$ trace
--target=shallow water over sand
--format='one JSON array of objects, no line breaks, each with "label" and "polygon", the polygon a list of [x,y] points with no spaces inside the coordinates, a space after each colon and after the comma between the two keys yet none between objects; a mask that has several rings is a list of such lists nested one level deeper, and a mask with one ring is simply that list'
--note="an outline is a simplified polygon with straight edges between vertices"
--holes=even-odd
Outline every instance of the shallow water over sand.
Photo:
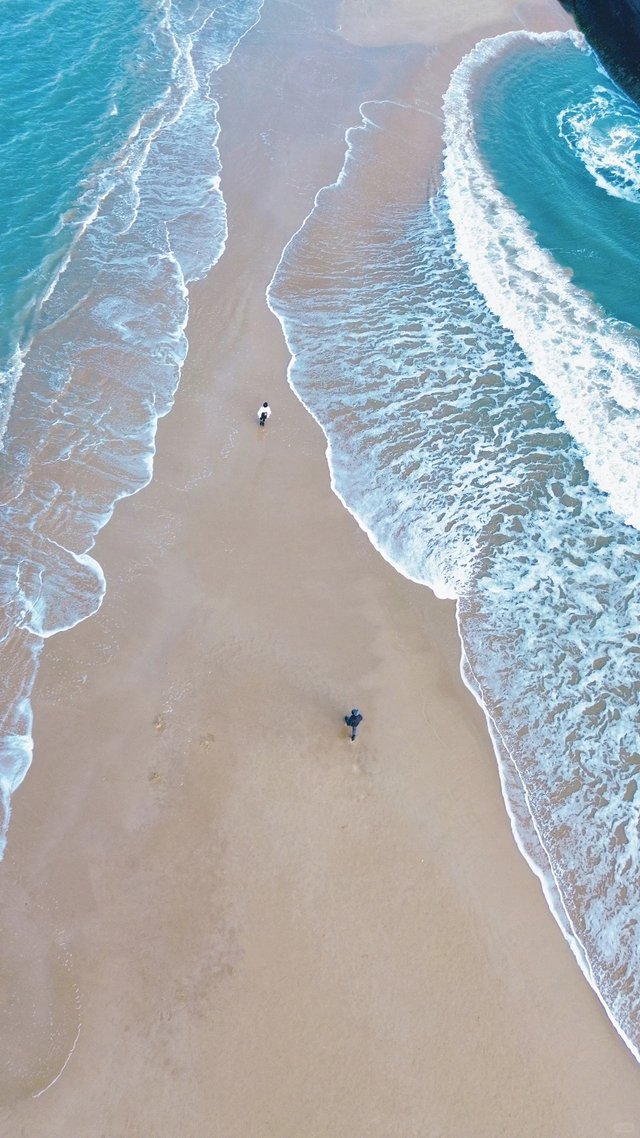
[{"label": "shallow water over sand", "polygon": [[[463,256],[467,248],[492,249],[474,241],[482,224],[496,233],[496,262],[506,275],[517,234],[510,205],[501,229],[499,196],[486,167],[468,145],[474,123],[460,124],[471,71],[494,51],[490,43],[454,76],[448,99],[449,146],[443,191],[420,207],[410,180],[411,157],[393,170],[399,195],[390,202],[383,132],[400,131],[407,110],[367,104],[362,126],[349,132],[347,162],[337,183],[321,192],[311,215],[285,252],[270,290],[270,303],[282,321],[293,356],[291,383],[326,431],[334,488],[387,559],[407,575],[457,599],[465,678],[487,714],[501,768],[504,791],[518,841],[543,881],[547,898],[582,967],[634,1052],[640,1041],[640,951],[634,908],[640,873],[638,842],[640,751],[635,712],[640,644],[640,535],[615,512],[608,483],[596,484],[580,437],[573,439],[560,402],[512,333],[529,324],[526,310],[512,328],[488,291],[493,278]],[[506,297],[514,312],[539,295],[531,259],[525,288],[518,293],[518,275]],[[568,37],[538,38],[517,34],[523,46],[584,52]],[[473,192],[476,213],[463,209]]]}]

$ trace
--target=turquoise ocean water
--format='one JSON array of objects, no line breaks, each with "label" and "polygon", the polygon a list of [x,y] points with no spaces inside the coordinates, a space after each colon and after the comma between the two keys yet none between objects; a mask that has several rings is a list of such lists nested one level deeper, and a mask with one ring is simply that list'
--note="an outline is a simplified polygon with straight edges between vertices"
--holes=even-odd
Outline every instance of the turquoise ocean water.
[{"label": "turquoise ocean water", "polygon": [[[516,836],[582,969],[635,1054],[640,1054],[640,940],[634,899],[640,886],[640,740],[636,706],[640,665],[639,306],[636,284],[640,226],[640,111],[609,78],[579,36],[513,34],[480,44],[456,69],[445,102],[446,157],[442,187],[418,207],[404,193],[403,171],[377,170],[376,137],[419,112],[377,103],[363,108],[362,124],[348,133],[345,165],[336,183],[320,192],[309,218],[284,251],[268,295],[293,352],[290,383],[326,431],[333,486],[384,555],[403,573],[457,600],[464,678],[485,710]],[[206,274],[225,249],[226,217],[220,182],[215,74],[259,15],[259,0],[237,0],[215,7],[192,0],[73,5],[57,0],[1,9],[0,320],[0,512],[3,538],[0,565],[0,839],[4,845],[11,797],[32,761],[31,692],[44,640],[97,611],[106,585],[91,545],[119,499],[145,486],[152,474],[156,420],[170,410],[186,349],[187,283]],[[398,178],[393,204],[371,189]]]},{"label": "turquoise ocean water", "polygon": [[348,132],[346,161],[337,182],[319,192],[313,211],[285,250],[268,294],[293,353],[289,380],[326,432],[334,488],[386,557],[403,573],[457,600],[463,677],[486,712],[516,840],[542,883],[547,899],[583,971],[636,1057],[640,1052],[640,936],[636,900],[640,887],[640,734],[637,703],[640,675],[640,358],[637,278],[640,247],[640,110],[610,80],[580,35],[516,33],[481,42],[456,68],[444,104],[446,150],[442,188],[417,209],[398,168],[394,201],[374,187],[388,185],[389,167],[377,168],[380,132],[400,132],[418,111],[372,103],[362,107],[362,124]]},{"label": "turquoise ocean water", "polygon": [[220,190],[215,74],[259,16],[260,0],[232,0],[216,5],[192,0],[88,0],[85,4],[27,2],[0,7],[0,361],[0,517],[2,532],[0,571],[0,846],[4,847],[11,794],[24,776],[32,756],[30,695],[44,638],[75,624],[99,607],[106,586],[101,568],[88,552],[118,499],[139,490],[151,477],[157,419],[170,409],[186,350],[187,283],[205,275],[222,253],[226,237],[225,206]]}]

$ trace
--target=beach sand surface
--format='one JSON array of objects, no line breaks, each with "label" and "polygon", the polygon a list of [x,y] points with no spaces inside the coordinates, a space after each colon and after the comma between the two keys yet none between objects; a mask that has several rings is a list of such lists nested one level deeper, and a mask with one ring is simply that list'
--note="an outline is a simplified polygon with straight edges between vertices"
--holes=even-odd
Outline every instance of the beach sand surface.
[{"label": "beach sand surface", "polygon": [[[0,1133],[5,1138],[590,1138],[640,1133],[640,1072],[583,977],[511,835],[484,717],[460,680],[454,606],[400,576],[381,558],[330,489],[322,432],[286,385],[288,351],[264,295],[283,247],[311,208],[317,188],[334,180],[343,162],[344,134],[365,98],[421,99],[410,165],[413,189],[438,175],[440,100],[452,67],[479,37],[515,26],[567,27],[561,8],[549,3],[476,7],[450,6],[402,1],[398,29],[387,5],[356,4],[340,13],[318,0],[267,0],[260,24],[244,39],[220,80],[223,186],[229,209],[228,250],[207,281],[192,290],[189,355],[174,410],[160,425],[154,481],[121,505],[95,547],[109,586],[98,616],[47,643],[35,694],[35,759],[15,802],[7,853],[0,871],[3,992]],[[360,736],[351,744],[342,717],[356,703],[365,713]],[[257,429],[254,412],[265,398],[274,409],[266,430]],[[392,170],[394,138],[380,137]]]}]

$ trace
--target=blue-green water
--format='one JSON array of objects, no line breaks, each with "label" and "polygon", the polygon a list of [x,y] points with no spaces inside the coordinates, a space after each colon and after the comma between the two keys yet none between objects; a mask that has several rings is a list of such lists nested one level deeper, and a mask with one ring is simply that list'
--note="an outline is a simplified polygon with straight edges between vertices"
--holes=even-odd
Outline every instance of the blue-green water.
[{"label": "blue-green water", "polygon": [[551,252],[555,260],[572,272],[573,283],[590,293],[610,315],[640,327],[640,291],[637,286],[640,250],[640,121],[637,107],[597,65],[594,55],[565,40],[541,50],[535,46],[506,53],[480,88],[477,100],[477,139],[484,159],[489,165],[496,184],[529,222],[538,243]]},{"label": "blue-green water", "polygon": [[[410,172],[397,169],[397,200],[389,211],[387,165],[378,170],[373,134],[401,130],[410,108],[390,103],[371,108],[349,138],[349,162],[284,252],[268,296],[295,353],[290,379],[329,435],[334,485],[380,549],[401,571],[457,599],[465,678],[486,712],[517,839],[537,870],[564,934],[620,1031],[640,1055],[640,942],[634,905],[640,884],[640,745],[636,709],[640,677],[640,363],[637,276],[640,225],[640,116],[576,38],[517,33],[479,46],[458,66],[445,101],[445,188],[421,210],[409,194]],[[0,791],[4,842],[12,792],[26,774],[32,752],[30,695],[43,641],[97,610],[106,582],[90,550],[118,499],[139,489],[151,478],[157,419],[170,409],[186,351],[187,283],[206,273],[225,248],[226,216],[220,189],[214,76],[259,14],[259,0],[237,0],[214,8],[194,1],[73,6],[58,0],[45,7],[1,7],[0,338],[2,452],[0,456]]]},{"label": "blue-green water", "polygon": [[[314,210],[284,252],[268,294],[292,349],[291,383],[326,431],[334,487],[385,556],[405,574],[456,600],[464,677],[486,714],[516,839],[542,883],[547,899],[585,974],[635,1055],[640,1056],[640,939],[636,901],[640,888],[640,732],[637,713],[640,673],[640,358],[637,333],[640,214],[640,110],[615,89],[580,36],[518,32],[479,43],[454,72],[444,103],[446,153],[442,189],[420,209],[411,171],[418,111],[382,103],[361,108],[363,125],[348,133],[348,158],[337,182],[318,195]],[[383,133],[393,134],[398,165],[393,208],[389,207]]]},{"label": "blue-green water", "polygon": [[226,239],[226,212],[219,186],[217,102],[211,80],[259,15],[261,0],[233,0],[216,6],[196,0],[90,0],[80,5],[58,0],[44,4],[0,5],[0,437],[0,530],[0,796],[5,814],[0,822],[0,848],[4,843],[11,793],[24,777],[32,755],[30,694],[44,638],[73,625],[99,607],[106,587],[102,571],[89,552],[118,499],[143,487],[151,478],[157,420],[170,409],[186,351],[187,283],[204,275],[221,255]]},{"label": "blue-green water", "polygon": [[148,107],[158,102],[170,81],[171,55],[158,36],[162,14],[135,0],[88,1],[79,5],[62,0],[46,5],[32,1],[25,4],[7,4],[0,6],[0,39],[4,64],[0,71],[0,365],[9,361],[18,346],[26,342],[37,303],[51,283],[66,254],[73,236],[96,204],[101,177]]}]

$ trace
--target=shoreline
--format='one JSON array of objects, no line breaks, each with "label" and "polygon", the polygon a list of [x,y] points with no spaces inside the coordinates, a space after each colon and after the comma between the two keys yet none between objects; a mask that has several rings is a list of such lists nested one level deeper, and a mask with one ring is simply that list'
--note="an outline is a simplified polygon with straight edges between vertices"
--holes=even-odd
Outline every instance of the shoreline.
[{"label": "shoreline", "polygon": [[[546,849],[525,804],[526,793],[520,785],[516,767],[511,771],[512,759],[496,724],[484,702],[479,684],[465,655],[456,594],[443,588],[440,592],[435,581],[422,580],[384,550],[375,533],[348,502],[337,485],[331,456],[332,448],[331,436],[295,384],[292,374],[295,370],[296,355],[287,333],[286,320],[278,316],[277,308],[270,302],[270,293],[290,247],[300,235],[311,218],[324,195],[338,188],[348,174],[349,163],[357,161],[355,135],[374,124],[364,111],[366,107],[381,107],[383,102],[367,100],[358,107],[360,124],[349,127],[345,134],[345,155],[343,163],[334,181],[321,187],[315,194],[313,206],[284,248],[266,292],[266,303],[279,322],[291,358],[287,370],[287,381],[293,393],[322,432],[331,490],[365,535],[377,553],[406,580],[429,589],[436,599],[453,601],[455,605],[455,618],[460,647],[460,680],[471,694],[485,719],[499,775],[502,797],[516,847],[540,885],[547,905],[584,978],[594,992],[615,1031],[635,1059],[639,1059],[637,1049],[609,1007],[593,976],[582,944],[562,901]],[[570,31],[576,36],[581,36],[570,20],[565,20],[566,28],[545,25],[544,19],[539,19],[535,28],[512,29],[508,34],[554,36]],[[355,36],[349,42],[372,44],[383,42],[374,36]],[[495,57],[500,58],[502,52],[512,50],[509,43]],[[443,140],[440,135],[438,139],[441,147],[440,161],[442,157]],[[488,58],[484,66],[491,67],[492,59]],[[428,43],[429,37],[425,36],[422,42]]]},{"label": "shoreline", "polygon": [[[272,258],[323,175],[344,151],[344,134],[363,89],[403,83],[404,59],[336,48],[311,15],[274,4],[238,50],[222,78],[221,147],[230,236],[225,254],[208,279],[191,291],[190,348],[174,410],[160,425],[153,483],[121,505],[95,546],[109,586],[99,614],[48,645],[35,694],[37,751],[29,777],[16,795],[5,863],[3,930],[10,987],[48,1014],[30,1017],[19,1003],[6,1025],[12,1048],[0,1109],[6,1132],[46,1137],[101,1133],[233,1138],[312,1138],[518,1134],[522,1138],[629,1133],[640,1110],[637,1069],[587,988],[510,833],[483,714],[460,680],[460,650],[451,602],[439,601],[385,563],[331,492],[318,427],[283,381],[289,354],[263,298]],[[334,104],[315,107],[300,69],[312,59],[316,77],[332,64],[344,88],[325,92]],[[353,698],[364,708],[365,720],[354,755],[340,723]],[[252,415],[265,397],[275,413],[261,438]],[[272,155],[261,133],[283,134]],[[291,92],[297,92],[305,115],[295,115]]]}]

